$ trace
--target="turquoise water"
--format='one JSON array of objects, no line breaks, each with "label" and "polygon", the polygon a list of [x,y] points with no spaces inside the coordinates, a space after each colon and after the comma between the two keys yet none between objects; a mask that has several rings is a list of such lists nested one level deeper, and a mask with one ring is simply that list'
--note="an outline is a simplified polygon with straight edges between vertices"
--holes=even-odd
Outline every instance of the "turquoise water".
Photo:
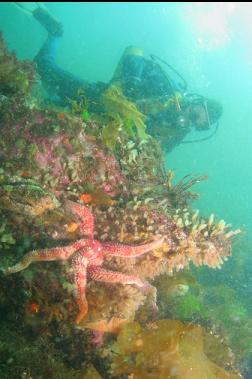
[{"label": "turquoise water", "polygon": [[[152,53],[160,57],[176,68],[187,81],[189,92],[196,93],[218,100],[222,103],[224,110],[217,133],[207,141],[176,146],[171,153],[166,155],[166,167],[175,171],[175,182],[187,174],[208,175],[208,180],[194,187],[202,196],[193,206],[207,216],[213,212],[218,220],[223,218],[235,228],[241,228],[244,233],[240,238],[232,259],[222,271],[212,273],[208,270],[199,271],[199,277],[203,283],[209,276],[209,282],[218,280],[232,286],[232,278],[235,289],[245,297],[250,297],[252,286],[248,265],[251,264],[252,216],[252,114],[251,109],[252,89],[251,82],[252,68],[251,25],[252,7],[250,3],[121,3],[46,3],[48,8],[56,18],[63,23],[64,32],[56,61],[61,67],[90,82],[102,81],[106,83],[110,80],[125,47],[129,45],[141,46],[147,56]],[[10,50],[15,50],[19,59],[33,59],[46,38],[46,33],[38,22],[9,3],[1,3],[0,26]],[[208,136],[209,131],[200,133],[191,132],[184,140],[192,140]],[[244,375],[250,375],[249,369],[243,369]],[[249,309],[249,300],[245,306]]]}]

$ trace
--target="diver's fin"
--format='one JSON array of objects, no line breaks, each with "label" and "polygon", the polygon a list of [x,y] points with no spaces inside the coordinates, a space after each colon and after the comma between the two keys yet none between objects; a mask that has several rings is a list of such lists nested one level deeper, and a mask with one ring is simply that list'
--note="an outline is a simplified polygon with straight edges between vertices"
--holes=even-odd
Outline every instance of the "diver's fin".
[{"label": "diver's fin", "polygon": [[32,16],[46,29],[49,34],[60,37],[63,33],[63,29],[62,24],[58,21],[53,16],[42,2],[14,2],[13,4],[17,6],[19,10],[20,10],[31,16]]},{"label": "diver's fin", "polygon": [[46,29],[49,34],[60,37],[63,33],[63,27],[61,23],[57,20],[54,17],[46,8],[39,6],[32,13],[33,17]]},{"label": "diver's fin", "polygon": [[13,3],[18,9],[27,14],[31,16],[32,16],[34,11],[38,8],[42,8],[42,9],[46,10],[46,6],[41,2],[13,2]]}]

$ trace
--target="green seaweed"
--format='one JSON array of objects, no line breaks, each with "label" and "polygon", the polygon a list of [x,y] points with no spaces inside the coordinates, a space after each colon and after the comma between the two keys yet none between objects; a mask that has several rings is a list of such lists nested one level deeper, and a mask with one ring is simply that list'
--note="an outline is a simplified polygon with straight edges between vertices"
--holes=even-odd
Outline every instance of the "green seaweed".
[{"label": "green seaweed", "polygon": [[112,121],[108,123],[109,124],[105,126],[102,132],[102,140],[106,147],[113,149],[115,146],[120,133],[120,131],[122,128],[123,124],[119,116],[115,117],[112,117]]},{"label": "green seaweed", "polygon": [[199,297],[191,293],[188,293],[188,294],[178,300],[174,308],[174,314],[176,318],[183,320],[190,320],[196,317],[200,317],[202,318],[207,316],[207,313]]},{"label": "green seaweed", "polygon": [[1,225],[0,228],[0,248],[4,249],[8,249],[12,246],[15,245],[16,241],[8,227],[7,223],[2,219]]},{"label": "green seaweed", "polygon": [[84,122],[85,120],[85,122],[90,120],[90,113],[85,109],[84,109],[81,114],[81,117]]},{"label": "green seaweed", "polygon": [[14,53],[10,54],[8,51],[2,35],[0,32],[0,88],[2,96],[10,97],[14,95],[27,95],[30,91],[34,82],[35,73],[32,62],[24,61],[18,61]]},{"label": "green seaweed", "polygon": [[107,112],[118,115],[122,119],[123,125],[126,123],[125,131],[131,135],[133,130],[132,123],[136,130],[135,134],[139,139],[143,140],[149,137],[146,132],[145,117],[137,108],[135,104],[131,102],[126,98],[118,87],[114,86],[110,86],[101,96],[101,101],[105,108]]}]

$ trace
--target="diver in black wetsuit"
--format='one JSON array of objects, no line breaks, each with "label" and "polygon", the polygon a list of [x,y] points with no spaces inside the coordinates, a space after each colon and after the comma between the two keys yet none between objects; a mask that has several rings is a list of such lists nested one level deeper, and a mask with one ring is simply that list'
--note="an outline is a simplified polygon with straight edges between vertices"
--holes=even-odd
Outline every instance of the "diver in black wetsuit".
[{"label": "diver in black wetsuit", "polygon": [[[66,106],[70,99],[78,99],[79,94],[83,91],[90,104],[90,112],[102,112],[102,106],[99,100],[102,93],[111,85],[119,86],[126,97],[136,104],[138,108],[146,117],[147,132],[159,140],[166,151],[171,151],[176,145],[180,144],[192,128],[199,131],[211,129],[212,125],[217,125],[222,113],[222,106],[216,101],[197,95],[185,95],[185,82],[180,85],[174,83],[158,63],[156,58],[148,59],[143,56],[143,52],[139,49],[131,46],[126,48],[113,77],[108,84],[100,82],[90,83],[75,76],[56,65],[55,58],[58,44],[63,33],[63,26],[49,13],[46,8],[36,5],[35,9],[29,13],[47,29],[48,38],[35,58],[37,69],[52,101],[60,105]],[[22,8],[22,3],[15,3]],[[182,80],[180,75],[173,69]],[[211,136],[216,132],[216,128]]]}]

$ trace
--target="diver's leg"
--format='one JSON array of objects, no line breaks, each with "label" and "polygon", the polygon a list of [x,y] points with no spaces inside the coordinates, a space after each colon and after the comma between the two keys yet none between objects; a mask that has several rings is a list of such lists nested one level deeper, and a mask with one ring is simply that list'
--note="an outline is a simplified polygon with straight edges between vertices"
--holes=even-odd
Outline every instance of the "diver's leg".
[{"label": "diver's leg", "polygon": [[44,44],[38,53],[34,60],[37,66],[37,70],[41,78],[42,82],[47,90],[50,96],[52,101],[58,103],[62,105],[67,105],[70,99],[76,98],[79,89],[87,86],[86,82],[67,71],[58,66],[55,61],[56,56],[60,41],[60,37],[53,35],[49,34]]},{"label": "diver's leg", "polygon": [[34,60],[37,66],[37,70],[45,87],[53,102],[56,102],[61,105],[65,105],[69,104],[69,99],[78,97],[78,89],[83,88],[88,92],[96,88],[96,84],[92,85],[59,67],[55,62],[55,58],[61,37],[63,33],[63,29],[62,24],[55,19],[46,8],[43,3],[34,2],[32,7],[26,3],[13,3],[22,11],[24,11],[34,17],[48,32],[48,37],[40,50]]},{"label": "diver's leg", "polygon": [[51,99],[55,102],[65,105],[69,102],[69,98],[75,98],[79,88],[80,89],[87,83],[74,75],[58,66],[55,61],[61,37],[63,33],[63,27],[46,9],[39,7],[32,12],[34,18],[48,31],[48,36],[45,42],[34,59],[37,65],[37,70],[45,87],[50,95]]},{"label": "diver's leg", "polygon": [[43,83],[51,95],[58,97],[56,91],[58,87],[58,82],[61,82],[64,77],[64,72],[62,75],[62,70],[56,65],[55,60],[61,37],[63,33],[63,29],[62,24],[55,19],[43,3],[33,2],[29,3],[25,2],[14,2],[13,4],[18,7],[19,10],[33,17],[45,28],[48,33],[48,37],[36,56],[34,60],[37,66],[37,70],[41,78]]},{"label": "diver's leg", "polygon": [[63,33],[63,29],[62,24],[55,19],[46,8],[39,6],[33,10],[32,14],[35,19],[47,30],[48,34],[47,39],[34,60],[38,63],[41,59],[44,65],[46,63],[54,64],[54,63],[58,48],[60,39]]},{"label": "diver's leg", "polygon": [[35,58],[36,63],[39,64],[41,60],[42,62],[43,60],[43,64],[50,63],[50,64],[54,64],[60,42],[60,38],[50,34],[48,34],[48,36],[45,42],[39,51]]}]

